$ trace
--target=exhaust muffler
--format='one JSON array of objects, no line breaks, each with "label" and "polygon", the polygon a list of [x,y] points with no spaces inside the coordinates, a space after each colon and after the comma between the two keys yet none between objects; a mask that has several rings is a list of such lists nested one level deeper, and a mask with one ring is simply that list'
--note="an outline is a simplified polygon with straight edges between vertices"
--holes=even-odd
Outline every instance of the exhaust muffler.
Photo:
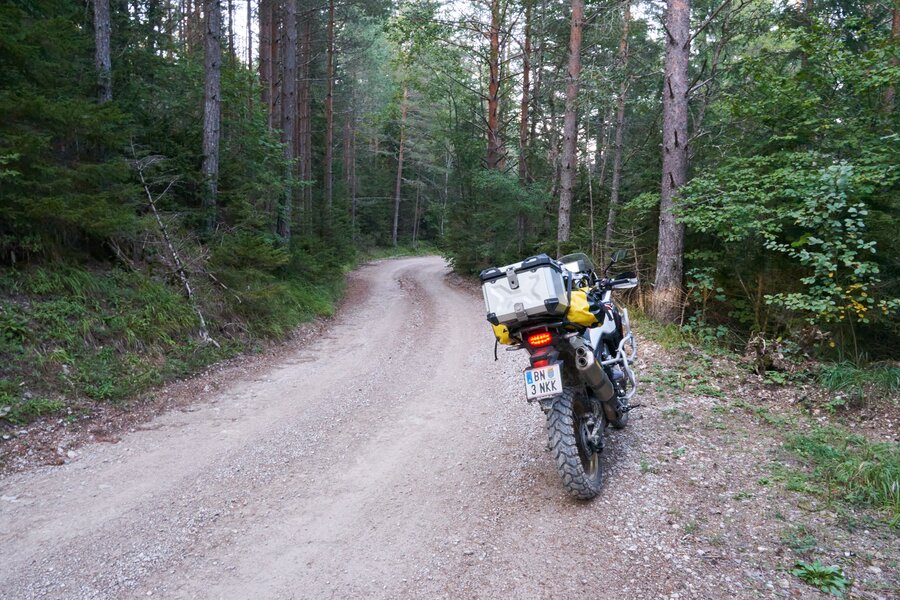
[{"label": "exhaust muffler", "polygon": [[585,383],[589,386],[594,393],[597,399],[606,404],[615,397],[615,390],[610,380],[602,366],[596,359],[593,352],[587,347],[583,345],[575,349],[575,359],[576,367]]}]

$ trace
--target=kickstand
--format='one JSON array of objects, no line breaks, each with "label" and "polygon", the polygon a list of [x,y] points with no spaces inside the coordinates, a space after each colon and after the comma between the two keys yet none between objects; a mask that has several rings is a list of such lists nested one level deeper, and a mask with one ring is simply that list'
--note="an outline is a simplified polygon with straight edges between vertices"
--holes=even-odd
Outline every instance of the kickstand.
[{"label": "kickstand", "polygon": [[498,362],[498,350],[499,340],[495,339],[494,356],[495,363],[497,360]]}]

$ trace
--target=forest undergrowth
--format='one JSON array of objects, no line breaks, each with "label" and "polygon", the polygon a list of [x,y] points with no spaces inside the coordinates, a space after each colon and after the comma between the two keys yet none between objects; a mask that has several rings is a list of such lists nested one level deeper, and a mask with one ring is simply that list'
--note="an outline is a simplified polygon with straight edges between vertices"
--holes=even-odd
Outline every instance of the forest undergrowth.
[{"label": "forest undergrowth", "polygon": [[361,263],[385,258],[433,253],[434,249],[424,243],[414,247],[364,249],[345,262],[310,256],[307,268],[266,273],[255,269],[220,269],[194,288],[213,341],[199,338],[196,315],[182,289],[146,272],[105,265],[57,265],[4,273],[0,281],[0,422],[9,428],[20,427],[44,416],[80,417],[72,409],[91,402],[121,403],[152,387],[195,373],[214,363],[286,338],[303,322],[332,315],[344,289],[344,274]]},{"label": "forest undergrowth", "polygon": [[636,311],[636,327],[640,334],[656,342],[672,359],[672,365],[645,365],[642,383],[653,387],[657,393],[695,394],[714,398],[721,402],[713,410],[720,413],[746,415],[761,425],[773,438],[776,450],[765,485],[778,484],[787,491],[809,496],[838,512],[850,514],[857,509],[870,510],[877,516],[873,523],[894,529],[900,525],[900,450],[894,438],[900,413],[900,367],[892,364],[881,364],[864,368],[849,362],[819,362],[798,355],[777,370],[760,371],[755,356],[740,353],[678,327],[658,324]]}]

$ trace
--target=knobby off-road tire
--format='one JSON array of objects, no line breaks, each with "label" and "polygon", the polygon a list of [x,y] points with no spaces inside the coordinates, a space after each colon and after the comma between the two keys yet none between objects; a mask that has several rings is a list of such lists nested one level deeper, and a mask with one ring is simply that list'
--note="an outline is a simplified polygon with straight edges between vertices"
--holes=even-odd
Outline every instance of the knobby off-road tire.
[{"label": "knobby off-road tire", "polygon": [[564,391],[553,403],[551,409],[547,415],[547,427],[551,450],[564,486],[575,497],[582,500],[591,499],[599,493],[602,480],[602,471],[598,452],[591,452],[585,444],[583,430],[584,418],[593,417],[599,421],[601,417],[593,415],[589,403],[583,393],[571,387],[564,387]]}]

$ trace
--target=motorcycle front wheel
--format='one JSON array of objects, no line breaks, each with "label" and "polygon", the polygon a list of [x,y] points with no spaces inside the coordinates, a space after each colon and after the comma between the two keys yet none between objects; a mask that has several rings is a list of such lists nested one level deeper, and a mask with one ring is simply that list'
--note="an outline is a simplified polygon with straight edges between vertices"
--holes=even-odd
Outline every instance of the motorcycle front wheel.
[{"label": "motorcycle front wheel", "polygon": [[581,500],[591,499],[599,493],[602,480],[602,472],[598,444],[592,443],[590,437],[594,429],[602,429],[602,419],[599,414],[595,414],[590,402],[583,392],[572,387],[564,387],[563,393],[555,399],[547,415],[547,427],[551,451],[564,486],[570,494]]}]

